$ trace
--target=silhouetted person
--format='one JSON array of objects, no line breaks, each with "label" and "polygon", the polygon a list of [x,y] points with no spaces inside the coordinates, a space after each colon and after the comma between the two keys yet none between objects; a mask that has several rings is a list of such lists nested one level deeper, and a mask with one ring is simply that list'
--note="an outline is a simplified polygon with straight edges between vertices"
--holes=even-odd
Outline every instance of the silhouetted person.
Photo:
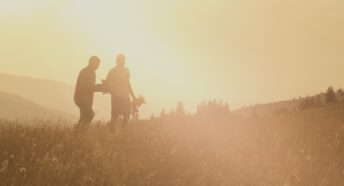
[{"label": "silhouetted person", "polygon": [[110,87],[111,101],[112,102],[111,107],[112,105],[111,113],[112,117],[111,118],[111,122],[112,126],[116,122],[119,115],[123,115],[123,124],[128,123],[130,115],[131,108],[130,103],[130,96],[135,100],[136,98],[133,92],[130,82],[130,74],[129,70],[125,66],[125,56],[122,54],[117,56],[116,65],[114,68],[110,70],[107,77],[106,82]]},{"label": "silhouetted person", "polygon": [[80,111],[80,118],[78,124],[79,127],[86,126],[88,126],[92,121],[94,117],[94,112],[92,108],[93,106],[93,101],[94,93],[96,90],[96,74],[95,72],[98,68],[100,64],[100,59],[96,56],[92,56],[89,60],[89,65],[83,69],[81,71],[79,74],[76,85],[74,97],[75,104],[79,107]]}]

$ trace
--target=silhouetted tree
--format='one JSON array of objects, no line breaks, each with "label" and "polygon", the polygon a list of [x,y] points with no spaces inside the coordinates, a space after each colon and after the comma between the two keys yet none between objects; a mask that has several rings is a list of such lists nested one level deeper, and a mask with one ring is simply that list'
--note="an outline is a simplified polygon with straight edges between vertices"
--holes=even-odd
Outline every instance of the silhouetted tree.
[{"label": "silhouetted tree", "polygon": [[160,117],[165,117],[166,115],[165,110],[162,110],[160,114]]},{"label": "silhouetted tree", "polygon": [[174,115],[175,113],[174,109],[170,109],[169,113],[167,114],[170,116]]},{"label": "silhouetted tree", "polygon": [[230,112],[230,109],[228,103],[226,101],[224,108],[226,112]]},{"label": "silhouetted tree", "polygon": [[230,113],[229,107],[227,103],[225,105],[223,101],[219,101],[213,100],[214,101],[210,101],[207,103],[204,102],[197,106],[197,111],[196,115],[200,117],[205,118],[212,119],[210,118],[222,119],[228,117]]},{"label": "silhouetted tree", "polygon": [[176,110],[176,114],[179,115],[185,115],[186,113],[184,108],[184,104],[180,101],[181,102],[178,102]]},{"label": "silhouetted tree", "polygon": [[332,86],[328,88],[325,96],[326,103],[329,103],[337,101],[336,100],[336,96],[333,88]]},{"label": "silhouetted tree", "polygon": [[337,95],[338,96],[339,100],[342,100],[344,95],[344,92],[342,88],[340,88],[339,90],[338,88]]},{"label": "silhouetted tree", "polygon": [[255,107],[253,107],[251,114],[250,119],[254,119],[259,118],[258,111],[257,113],[257,108]]},{"label": "silhouetted tree", "polygon": [[150,120],[154,120],[155,118],[154,114],[152,114],[150,118]]}]

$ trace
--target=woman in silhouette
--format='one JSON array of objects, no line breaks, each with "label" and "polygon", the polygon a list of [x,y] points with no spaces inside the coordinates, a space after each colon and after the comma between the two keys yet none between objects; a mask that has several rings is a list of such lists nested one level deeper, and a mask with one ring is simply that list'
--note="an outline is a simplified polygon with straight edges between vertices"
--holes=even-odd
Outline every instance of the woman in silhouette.
[{"label": "woman in silhouette", "polygon": [[119,115],[123,115],[123,124],[128,123],[130,115],[130,96],[135,100],[136,98],[131,86],[130,81],[130,74],[129,69],[125,67],[125,55],[121,54],[117,56],[116,62],[116,66],[112,69],[109,72],[107,77],[106,82],[109,85],[110,89],[109,91],[111,95],[111,125],[115,124]]}]

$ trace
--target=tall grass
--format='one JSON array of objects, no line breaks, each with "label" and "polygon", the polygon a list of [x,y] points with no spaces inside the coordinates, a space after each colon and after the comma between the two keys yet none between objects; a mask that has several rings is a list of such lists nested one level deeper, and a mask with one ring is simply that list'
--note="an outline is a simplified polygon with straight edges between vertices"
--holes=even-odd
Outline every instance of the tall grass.
[{"label": "tall grass", "polygon": [[320,108],[297,112],[289,112],[274,116],[249,120],[243,120],[230,118],[218,118],[210,120],[187,116],[162,118],[132,123],[129,127],[117,132],[101,123],[95,123],[86,131],[77,131],[65,123],[46,121],[16,122],[0,121],[0,185],[178,185],[290,185],[344,185],[344,117],[342,105],[335,105],[324,108]]}]

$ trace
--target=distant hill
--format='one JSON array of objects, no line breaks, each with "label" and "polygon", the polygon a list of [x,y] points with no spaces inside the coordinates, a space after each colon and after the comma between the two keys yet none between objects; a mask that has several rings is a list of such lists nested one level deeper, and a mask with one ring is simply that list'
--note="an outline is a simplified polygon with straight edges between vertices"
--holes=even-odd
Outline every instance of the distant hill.
[{"label": "distant hill", "polygon": [[[46,107],[59,110],[73,114],[78,115],[78,109],[75,105],[73,100],[74,90],[74,86],[52,80],[31,78],[0,73],[0,91],[5,92],[12,94],[18,95],[25,99]],[[109,96],[104,96],[100,94],[97,94],[95,100],[94,109],[96,113],[96,119],[100,119],[109,118],[110,108],[110,100]]]},{"label": "distant hill", "polygon": [[59,119],[57,118],[63,119],[69,121],[75,121],[77,120],[77,116],[60,111],[48,108],[22,98],[19,96],[7,93],[1,92],[0,93],[0,119],[15,120],[21,120],[44,119]]},{"label": "distant hill", "polygon": [[[297,110],[324,106],[329,103],[326,103],[326,95],[327,93],[322,92],[311,96],[301,97],[297,99],[294,99],[276,102],[271,103],[254,105],[255,106],[244,107],[237,110],[233,111],[233,113],[239,116],[246,118],[252,117],[253,115],[260,116],[265,116],[273,114],[280,114],[284,112],[296,111]],[[344,94],[343,89],[338,89],[336,92],[334,89],[333,96],[335,101],[333,102],[343,102],[344,100]],[[305,101],[310,101],[311,103],[305,103]],[[308,106],[303,106],[306,104],[308,104]],[[332,87],[329,88],[333,89]],[[301,108],[304,107],[306,108]]]},{"label": "distant hill", "polygon": [[[79,114],[78,108],[75,105],[73,100],[74,86],[52,80],[32,78],[5,74],[0,74],[0,91],[18,95],[25,99],[46,107],[66,112],[75,115]],[[250,118],[255,111],[258,116],[263,116],[297,110],[300,103],[305,97],[303,98],[293,99],[277,102],[244,107],[233,111],[234,114],[245,118]],[[97,93],[94,100],[94,108],[96,115],[96,119],[110,119],[110,99],[109,95],[102,95],[101,93]],[[324,93],[320,93],[311,97],[319,96],[324,101]],[[344,95],[338,97],[339,100],[344,100]],[[73,85],[75,82],[71,82]]]},{"label": "distant hill", "polygon": [[266,116],[272,114],[278,114],[282,112],[294,111],[298,109],[298,106],[300,102],[303,98],[298,98],[300,99],[287,100],[278,102],[263,104],[259,104],[251,106],[243,107],[239,109],[233,111],[233,113],[239,116],[246,118],[248,118],[252,116],[253,112],[259,116]]},{"label": "distant hill", "polygon": [[18,95],[25,99],[32,101],[38,104],[43,105],[47,107],[65,111],[67,112],[74,113],[76,112],[72,101],[73,92],[73,88],[72,86],[55,81],[42,79],[37,79],[26,77],[17,76],[5,74],[0,74],[0,91]]}]

